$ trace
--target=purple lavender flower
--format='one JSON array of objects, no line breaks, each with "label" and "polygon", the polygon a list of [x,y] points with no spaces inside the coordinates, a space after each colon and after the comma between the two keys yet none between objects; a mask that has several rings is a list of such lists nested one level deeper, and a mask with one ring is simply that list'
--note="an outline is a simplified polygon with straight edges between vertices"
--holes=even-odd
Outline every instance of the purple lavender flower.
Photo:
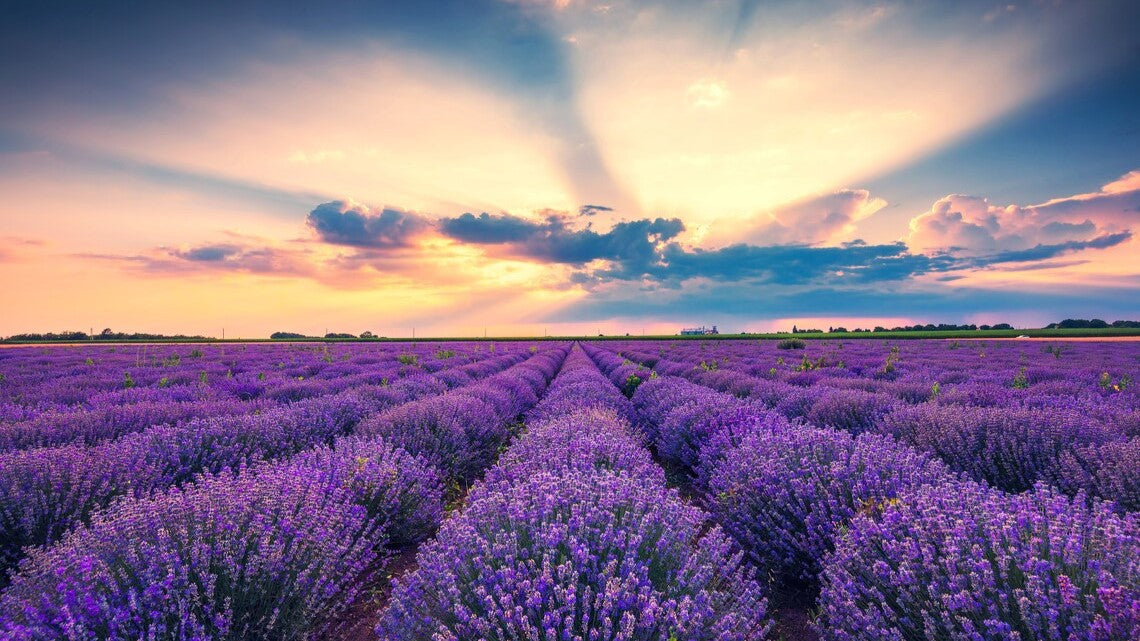
[{"label": "purple lavender flower", "polygon": [[376,551],[384,536],[368,518],[365,507],[355,505],[342,494],[285,468],[270,467],[255,473],[206,477],[190,488],[163,493],[151,500],[127,499],[70,534],[57,545],[33,551],[0,601],[0,629],[6,639],[94,639],[122,640],[146,638],[255,639],[301,638],[310,634],[351,601],[359,589],[356,577],[378,559]]},{"label": "purple lavender flower", "polygon": [[743,545],[763,572],[780,580],[813,585],[819,572],[821,558],[834,547],[834,539],[856,514],[878,512],[905,491],[923,484],[944,482],[952,476],[942,463],[881,435],[865,434],[855,437],[845,432],[811,428],[770,430],[762,426],[747,433],[736,446],[723,452],[719,461],[704,470],[702,478],[706,479],[706,503],[714,518]]},{"label": "purple lavender flower", "polygon": [[954,469],[966,472],[975,479],[985,481],[1007,491],[1024,491],[1040,480],[1054,479],[1060,476],[1058,466],[1062,465],[1062,455],[1077,447],[1123,440],[1123,435],[1080,413],[1001,407],[969,407],[928,403],[900,408],[889,414],[882,421],[883,431],[919,448],[937,454]]},{"label": "purple lavender flower", "polygon": [[406,641],[445,639],[460,641],[497,638],[616,639],[692,639],[739,640],[767,638],[770,629],[759,587],[750,578],[727,540],[716,527],[703,534],[703,514],[683,504],[675,493],[631,474],[564,469],[559,473],[540,473],[475,494],[460,517],[446,521],[437,538],[420,550],[418,570],[397,582],[391,603],[376,630],[382,639]]},{"label": "purple lavender flower", "polygon": [[369,518],[385,533],[391,546],[399,547],[420,541],[435,532],[442,520],[444,486],[435,468],[425,461],[389,444],[380,438],[348,437],[337,441],[334,448],[319,448],[302,453],[285,463],[297,474],[307,476],[314,482],[344,493],[351,502],[364,507]]},{"label": "purple lavender flower", "polygon": [[1140,524],[1135,515],[1119,516],[1099,504],[1070,499],[1043,486],[1021,495],[1010,495],[970,482],[947,482],[906,492],[879,514],[857,514],[848,532],[838,540],[835,553],[825,558],[818,630],[825,641],[904,639],[1067,641],[1074,638],[1101,641],[1132,641],[1140,633]]}]

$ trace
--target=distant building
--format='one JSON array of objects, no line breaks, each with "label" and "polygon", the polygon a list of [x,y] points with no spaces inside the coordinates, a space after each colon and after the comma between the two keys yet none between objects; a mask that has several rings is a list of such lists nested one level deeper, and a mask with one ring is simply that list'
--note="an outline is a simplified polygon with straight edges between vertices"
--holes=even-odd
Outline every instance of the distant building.
[{"label": "distant building", "polygon": [[699,335],[717,335],[719,332],[716,325],[714,325],[710,328],[704,327],[704,326],[692,328],[684,328],[680,331],[680,335],[686,336]]}]

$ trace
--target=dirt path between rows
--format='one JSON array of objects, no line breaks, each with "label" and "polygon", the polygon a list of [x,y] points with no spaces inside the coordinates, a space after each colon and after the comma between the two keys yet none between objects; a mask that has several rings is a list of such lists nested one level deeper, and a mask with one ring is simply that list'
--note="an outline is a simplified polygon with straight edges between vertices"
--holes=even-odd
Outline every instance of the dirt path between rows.
[{"label": "dirt path between rows", "polygon": [[[819,641],[819,636],[811,625],[811,612],[815,605],[815,597],[800,590],[785,588],[780,589],[769,594],[769,610],[775,623],[774,638],[783,641]],[[660,459],[654,447],[647,447],[653,459],[665,471],[667,485],[676,490],[685,501],[703,509],[701,495],[695,488],[691,477],[680,465]],[[708,528],[716,523],[710,517],[708,521]]]},{"label": "dirt path between rows", "polygon": [[416,557],[419,546],[413,545],[397,551],[389,557],[386,567],[378,567],[366,572],[360,580],[369,585],[346,611],[342,612],[337,621],[328,628],[328,637],[348,641],[377,641],[375,628],[392,595],[393,581],[415,570],[417,566]]}]

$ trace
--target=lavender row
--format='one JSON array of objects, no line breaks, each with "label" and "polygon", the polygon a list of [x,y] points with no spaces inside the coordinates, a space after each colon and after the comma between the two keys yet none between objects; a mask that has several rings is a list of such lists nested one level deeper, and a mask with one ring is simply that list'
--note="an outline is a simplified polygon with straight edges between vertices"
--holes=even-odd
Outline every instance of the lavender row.
[{"label": "lavender row", "polygon": [[[774,341],[718,344],[703,350],[690,344],[661,343],[655,354],[640,344],[621,344],[611,347],[633,361],[653,368],[658,373],[680,376],[736,394],[763,397],[774,405],[776,399],[787,398],[787,406],[793,410],[798,398],[823,391],[840,390],[873,393],[881,405],[932,401],[940,404],[1070,411],[1085,414],[1129,436],[1140,435],[1140,386],[1130,383],[1137,375],[1137,343],[1086,343],[1064,347],[1064,358],[1030,356],[1037,347],[1013,342],[949,349],[947,341],[906,341],[893,345],[873,340],[853,343],[814,341],[805,350],[781,350],[773,348]],[[1063,348],[1046,345],[1060,354]]]},{"label": "lavender row", "polygon": [[[207,398],[196,400],[179,396],[163,398],[160,393],[156,398],[120,404],[95,404],[90,408],[44,412],[27,421],[0,426],[0,451],[68,444],[93,444],[166,423],[173,424],[195,418],[261,412],[276,405],[329,395],[364,386],[382,386],[407,377],[424,373],[416,367],[389,367],[388,369],[345,375],[337,379],[309,379],[301,382],[291,381],[267,391],[260,397],[261,392],[250,392],[239,399],[206,393]],[[521,354],[490,357],[449,368],[435,370],[431,377],[452,388],[471,383],[479,375],[508,366],[522,358]],[[216,391],[216,386],[206,391]]]},{"label": "lavender row", "polygon": [[907,394],[929,392],[933,382],[943,387],[962,384],[985,393],[997,391],[1009,402],[1042,394],[1110,400],[1135,410],[1140,394],[1135,382],[1137,346],[1133,343],[1091,342],[950,341],[936,340],[884,341],[810,341],[781,345],[781,341],[760,341],[628,343],[610,344],[618,351],[634,350],[656,358],[695,365],[706,371],[725,370],[805,387],[821,384],[840,387],[851,385],[869,391]]},{"label": "lavender row", "polygon": [[[34,552],[0,599],[0,628],[5,638],[26,640],[61,639],[303,639],[344,609],[360,591],[355,578],[382,560],[382,544],[391,536],[384,523],[328,475],[299,465],[273,465],[253,471],[207,475],[194,484],[146,499],[126,499],[54,545]],[[409,483],[423,485],[424,494],[415,503],[431,505],[432,480],[428,469],[393,455],[359,465],[355,458],[342,464],[352,466],[352,479],[384,496]],[[435,488],[434,509],[440,510],[440,491]],[[376,507],[392,509],[379,500]]]},{"label": "lavender row", "polygon": [[428,461],[437,468],[455,493],[466,487],[488,467],[517,429],[520,417],[538,402],[566,356],[567,347],[558,347],[542,353],[503,374],[440,396],[405,405],[380,413],[361,423],[356,432],[361,435],[382,437],[400,445],[404,449]]},{"label": "lavender row", "polygon": [[391,603],[376,630],[382,639],[463,641],[492,638],[599,639],[764,639],[771,629],[761,591],[718,528],[705,529],[705,515],[665,487],[663,475],[640,444],[626,419],[633,409],[577,348],[571,353],[543,401],[529,416],[527,433],[513,445],[471,494],[463,513],[445,522],[436,539],[421,548],[417,570],[397,583]]},{"label": "lavender row", "polygon": [[[961,403],[967,396],[953,396],[958,387],[928,400],[885,393],[819,385],[804,387],[723,370],[709,370],[628,352],[631,358],[645,357],[656,373],[677,375],[749,400],[789,418],[857,434],[877,432],[891,435],[915,447],[939,455],[953,470],[967,472],[972,478],[1011,492],[1025,491],[1044,481],[1073,496],[1078,493],[1113,501],[1124,511],[1140,510],[1140,436],[1134,435],[1136,413],[1098,412],[1061,403],[1032,403],[976,406]],[[596,357],[604,359],[620,377],[632,366],[611,353],[594,348]]]},{"label": "lavender row", "polygon": [[[200,366],[163,368],[157,386],[145,386],[145,381],[132,378],[129,372],[116,374],[119,387],[127,383],[130,387],[87,397],[78,405],[55,407],[28,414],[21,410],[13,416],[18,419],[0,425],[0,451],[35,446],[59,445],[74,442],[93,443],[158,424],[213,414],[211,405],[230,404],[236,413],[242,411],[239,403],[248,402],[248,411],[256,411],[271,405],[331,394],[362,385],[380,385],[414,373],[429,371],[452,387],[472,381],[470,371],[479,372],[479,361],[494,357],[492,352],[464,358],[453,356],[444,361],[420,361],[414,350],[404,348],[404,364],[396,354],[359,356],[355,360],[335,361],[332,353],[327,354],[331,364],[304,370],[307,375],[267,377],[261,363],[273,346],[261,346],[250,353],[240,350],[241,358],[212,365],[227,368],[222,375],[213,374]],[[509,359],[517,357],[517,353],[499,357]],[[3,387],[11,387],[15,381],[5,381]]]},{"label": "lavender row", "polygon": [[[25,450],[0,454],[0,570],[8,572],[23,555],[25,547],[43,545],[58,539],[68,528],[89,518],[91,513],[123,495],[144,496],[151,492],[185,483],[198,474],[236,468],[257,460],[281,458],[329,442],[353,429],[363,418],[393,406],[447,391],[446,385],[427,374],[397,380],[390,385],[362,388],[293,403],[261,413],[193,420],[180,425],[153,427],[105,444],[90,447],[70,446]],[[486,360],[483,375],[489,375],[524,357],[520,355]]]},{"label": "lavender row", "polygon": [[803,425],[772,410],[674,377],[661,377],[641,385],[632,399],[660,455],[690,469],[698,492],[714,518],[748,550],[751,559],[780,585],[804,587],[819,595],[820,615],[815,625],[822,638],[835,640],[910,639],[1133,639],[1140,629],[1140,522],[1135,515],[1119,516],[1099,502],[1068,499],[1043,486],[1015,497],[955,476],[940,462],[884,436],[871,433],[858,435]]},{"label": "lavender row", "polygon": [[0,351],[0,424],[29,420],[43,413],[65,414],[72,411],[95,410],[129,403],[224,399],[268,398],[281,403],[339,391],[363,384],[380,384],[385,377],[391,380],[414,371],[433,373],[446,368],[454,369],[488,357],[525,352],[529,346],[449,343],[445,344],[241,345],[90,346],[82,347],[20,347]]},{"label": "lavender row", "polygon": [[[333,447],[318,447],[284,461],[203,476],[193,484],[145,499],[128,499],[97,515],[91,524],[72,531],[59,544],[35,551],[0,601],[0,628],[16,639],[131,639],[144,638],[267,639],[320,638],[359,593],[359,577],[382,569],[385,547],[411,544],[431,534],[441,521],[444,492],[443,474],[429,462],[380,437],[355,435],[338,439]],[[475,398],[528,386],[532,397],[542,391],[565,352],[556,348],[473,385],[470,392]],[[502,412],[528,406],[526,398]],[[430,404],[435,398],[409,404]]]}]

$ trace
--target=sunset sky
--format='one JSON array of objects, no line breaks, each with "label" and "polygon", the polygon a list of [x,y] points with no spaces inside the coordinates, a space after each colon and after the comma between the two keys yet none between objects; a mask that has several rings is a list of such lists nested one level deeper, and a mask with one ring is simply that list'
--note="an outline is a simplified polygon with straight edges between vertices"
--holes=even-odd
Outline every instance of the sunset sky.
[{"label": "sunset sky", "polygon": [[1035,326],[1068,317],[1140,320],[1140,4],[1132,0],[823,2],[498,0],[315,3],[308,9],[270,3],[0,1],[0,333],[101,329],[257,337],[276,331],[441,335],[674,332],[682,325],[714,324],[731,331],[804,326],[966,322]]}]

